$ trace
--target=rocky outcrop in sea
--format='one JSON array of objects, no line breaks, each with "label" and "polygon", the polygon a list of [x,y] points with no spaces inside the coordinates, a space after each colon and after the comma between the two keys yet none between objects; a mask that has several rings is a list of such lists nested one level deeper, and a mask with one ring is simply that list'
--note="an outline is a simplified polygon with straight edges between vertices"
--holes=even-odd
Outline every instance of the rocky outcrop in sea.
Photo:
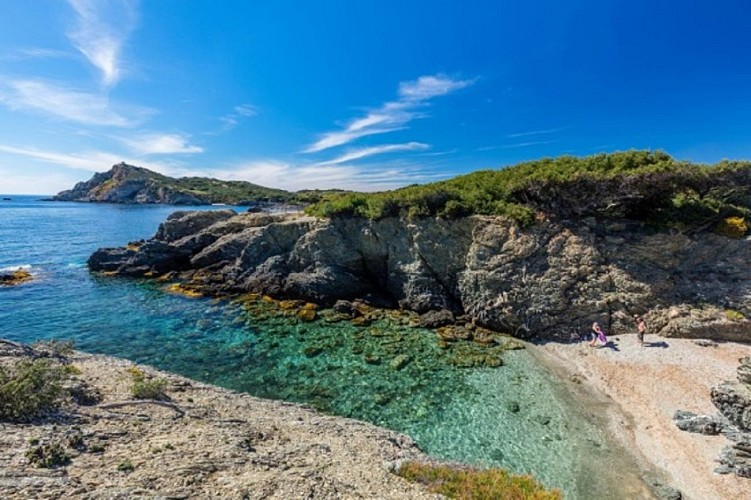
[{"label": "rocky outcrop in sea", "polygon": [[747,293],[751,277],[751,240],[729,238],[707,231],[685,232],[658,230],[636,221],[587,218],[574,221],[542,219],[526,230],[500,216],[389,218],[374,221],[351,217],[324,219],[302,216],[275,216],[228,211],[176,212],[169,217],[151,239],[119,248],[100,249],[88,259],[91,270],[136,277],[166,276],[203,293],[216,295],[252,292],[331,305],[338,300],[363,299],[378,306],[405,308],[420,313],[441,312],[424,317],[427,325],[447,325],[453,318],[523,337],[567,339],[585,334],[596,319],[612,333],[635,332],[634,315],[644,315],[651,334],[744,341],[751,338],[751,299]]}]

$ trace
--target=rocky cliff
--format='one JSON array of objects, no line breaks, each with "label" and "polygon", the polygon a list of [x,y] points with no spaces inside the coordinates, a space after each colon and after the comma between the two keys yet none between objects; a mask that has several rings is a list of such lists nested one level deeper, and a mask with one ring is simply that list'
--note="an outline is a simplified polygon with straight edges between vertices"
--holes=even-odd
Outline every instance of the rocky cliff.
[{"label": "rocky cliff", "polygon": [[215,203],[235,204],[239,205],[256,203],[260,201],[286,201],[292,196],[287,191],[267,188],[246,182],[236,181],[223,181],[205,178],[171,178],[143,168],[121,163],[113,166],[109,171],[95,174],[89,181],[77,183],[73,189],[59,193],[50,200],[57,201],[103,202],[116,203],[152,203],[182,205],[203,205]]},{"label": "rocky cliff", "polygon": [[208,294],[236,293],[250,291],[329,304],[339,299],[364,298],[376,304],[418,311],[445,310],[461,320],[526,337],[567,339],[586,332],[595,319],[607,325],[611,334],[635,331],[633,315],[645,315],[651,332],[669,336],[709,337],[751,341],[751,260],[751,239],[732,239],[706,230],[687,233],[654,229],[643,223],[625,219],[539,220],[526,230],[507,218],[498,216],[386,218],[375,221],[350,217],[323,219],[308,217],[285,217],[217,211],[213,212],[178,212],[168,217],[152,239],[120,248],[99,250],[88,260],[91,270],[131,276],[154,276],[174,273],[172,277]]}]

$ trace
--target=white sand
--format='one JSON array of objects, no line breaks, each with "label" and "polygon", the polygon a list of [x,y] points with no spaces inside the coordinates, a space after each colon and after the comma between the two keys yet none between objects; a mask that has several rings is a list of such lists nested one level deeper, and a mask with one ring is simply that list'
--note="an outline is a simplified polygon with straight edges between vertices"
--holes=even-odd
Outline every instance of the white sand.
[{"label": "white sand", "polygon": [[618,351],[610,348],[592,348],[585,342],[578,344],[548,344],[539,348],[543,357],[569,372],[580,376],[583,383],[602,393],[613,402],[609,423],[612,431],[625,446],[635,451],[638,458],[651,468],[656,468],[664,473],[667,483],[681,490],[686,499],[751,499],[751,480],[713,473],[720,451],[729,442],[724,436],[707,436],[680,431],[671,418],[677,409],[710,414],[718,413],[710,399],[710,389],[724,380],[735,380],[739,357],[751,355],[751,346],[724,342],[717,347],[702,347],[687,339],[666,339],[647,335],[646,342],[664,346],[640,347],[635,334],[610,338],[617,344]]}]

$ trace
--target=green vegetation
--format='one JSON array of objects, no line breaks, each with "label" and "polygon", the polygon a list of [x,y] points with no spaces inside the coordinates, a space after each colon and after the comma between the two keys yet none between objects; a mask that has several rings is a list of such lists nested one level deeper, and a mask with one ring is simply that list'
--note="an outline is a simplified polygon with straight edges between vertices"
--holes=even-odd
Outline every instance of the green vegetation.
[{"label": "green vegetation", "polygon": [[21,421],[31,419],[57,407],[61,397],[65,392],[63,384],[71,373],[67,366],[58,364],[46,359],[35,359],[33,360],[21,360],[10,366],[0,367],[0,420]]},{"label": "green vegetation", "polygon": [[91,453],[103,453],[105,450],[105,446],[101,444],[95,444],[88,447],[88,451]]},{"label": "green vegetation", "polygon": [[338,217],[349,216],[373,219],[395,216],[419,217],[426,216],[455,217],[474,214],[506,216],[524,226],[532,225],[538,215],[545,217],[622,217],[662,224],[683,229],[706,225],[728,217],[749,217],[751,213],[751,163],[726,161],[710,167],[677,161],[662,152],[630,151],[582,158],[567,156],[522,163],[505,169],[479,171],[447,180],[424,185],[415,185],[392,191],[375,193],[346,193],[326,195],[323,200],[305,209],[309,214],[321,217]]},{"label": "green vegetation", "polygon": [[70,458],[67,454],[62,446],[58,443],[51,443],[32,448],[27,451],[25,455],[30,464],[34,465],[40,468],[53,468],[66,465],[70,463]]},{"label": "green vegetation", "polygon": [[117,466],[117,470],[119,471],[126,472],[130,472],[134,470],[135,468],[131,461],[126,459]]},{"label": "green vegetation", "polygon": [[746,317],[742,312],[732,309],[726,309],[725,314],[727,319],[731,320],[732,321],[743,321],[747,318]]},{"label": "green vegetation", "polygon": [[33,347],[37,349],[49,350],[54,354],[58,356],[70,356],[74,351],[74,343],[72,340],[58,339],[53,338],[53,339],[38,341],[33,344]]},{"label": "green vegetation", "polygon": [[219,203],[236,204],[243,201],[262,201],[291,202],[292,194],[283,190],[269,188],[242,181],[221,181],[216,179],[196,177],[187,177],[189,178],[169,179],[167,186],[177,191],[184,191],[195,195],[212,203]]},{"label": "green vegetation", "polygon": [[466,500],[489,500],[494,499],[517,500],[560,500],[564,497],[559,490],[546,491],[542,485],[529,476],[523,476],[513,475],[502,469],[494,468],[483,470],[432,465],[415,462],[410,462],[401,466],[397,471],[398,475],[410,481],[426,485],[431,492],[441,494],[451,498]]},{"label": "green vegetation", "polygon": [[131,393],[134,398],[139,399],[166,399],[165,389],[168,384],[167,380],[160,378],[147,378],[144,372],[137,368],[133,367],[128,369],[132,379]]},{"label": "green vegetation", "polygon": [[[172,178],[144,168],[120,164],[118,170],[117,178],[95,177],[91,180],[99,183],[95,189],[95,195],[103,194],[126,181],[132,181],[145,180],[155,190],[159,189],[167,191],[189,193],[208,203],[241,204],[263,202],[271,202],[295,204],[307,204],[320,201],[323,197],[344,192],[340,190],[304,190],[294,193],[279,189],[270,188],[243,181],[223,181],[211,178],[197,177]],[[112,175],[108,172],[97,176]]]}]

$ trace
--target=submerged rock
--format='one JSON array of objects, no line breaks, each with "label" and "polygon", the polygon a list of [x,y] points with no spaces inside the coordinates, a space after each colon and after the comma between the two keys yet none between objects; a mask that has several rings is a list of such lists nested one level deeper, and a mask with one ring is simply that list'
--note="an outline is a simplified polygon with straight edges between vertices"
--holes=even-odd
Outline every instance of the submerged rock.
[{"label": "submerged rock", "polygon": [[404,354],[396,357],[390,362],[390,367],[396,370],[400,370],[406,366],[411,360],[411,356]]}]

